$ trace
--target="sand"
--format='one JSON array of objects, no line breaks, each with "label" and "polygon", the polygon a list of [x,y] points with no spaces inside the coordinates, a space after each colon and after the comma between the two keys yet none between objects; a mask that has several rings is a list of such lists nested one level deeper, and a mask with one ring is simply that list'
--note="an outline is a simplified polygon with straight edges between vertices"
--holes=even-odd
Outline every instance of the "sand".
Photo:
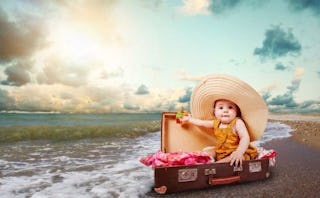
[{"label": "sand", "polygon": [[285,124],[290,125],[293,130],[293,137],[298,141],[302,143],[315,148],[320,149],[320,116],[311,115],[307,116],[297,115],[270,115],[269,117],[269,121],[278,121]]},{"label": "sand", "polygon": [[277,151],[276,166],[270,168],[271,175],[268,179],[246,183],[235,184],[215,187],[208,189],[197,190],[165,195],[159,195],[152,191],[143,197],[228,197],[319,197],[318,191],[320,183],[320,130],[320,116],[283,115],[272,115],[268,118],[270,122],[280,122],[291,126],[293,130],[293,137],[274,140],[263,145],[264,148],[269,149],[274,149]]}]

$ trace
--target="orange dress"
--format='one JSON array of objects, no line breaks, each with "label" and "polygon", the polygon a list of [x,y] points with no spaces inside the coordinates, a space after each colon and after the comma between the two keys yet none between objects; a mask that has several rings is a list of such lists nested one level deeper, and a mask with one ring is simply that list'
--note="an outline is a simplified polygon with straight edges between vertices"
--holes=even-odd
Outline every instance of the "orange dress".
[{"label": "orange dress", "polygon": [[[237,135],[233,132],[233,128],[238,118],[236,118],[230,122],[227,126],[226,128],[220,128],[219,129],[220,121],[216,119],[212,122],[214,122],[214,135],[217,141],[217,144],[215,145],[216,159],[217,160],[223,159],[224,158],[228,156],[234,151],[238,148],[240,140],[239,136]],[[257,156],[257,149],[250,144],[244,155],[245,160],[255,159]]]}]

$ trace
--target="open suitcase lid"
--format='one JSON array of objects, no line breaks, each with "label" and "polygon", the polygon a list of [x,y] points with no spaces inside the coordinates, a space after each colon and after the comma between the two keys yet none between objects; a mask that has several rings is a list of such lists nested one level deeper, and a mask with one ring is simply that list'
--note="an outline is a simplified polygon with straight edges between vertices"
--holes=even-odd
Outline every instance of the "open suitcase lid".
[{"label": "open suitcase lid", "polygon": [[185,151],[188,152],[197,151],[201,151],[204,147],[211,146],[215,145],[215,140],[212,134],[212,130],[192,125],[181,126],[181,125],[176,123],[176,112],[162,112],[161,131],[161,150],[164,152]]}]

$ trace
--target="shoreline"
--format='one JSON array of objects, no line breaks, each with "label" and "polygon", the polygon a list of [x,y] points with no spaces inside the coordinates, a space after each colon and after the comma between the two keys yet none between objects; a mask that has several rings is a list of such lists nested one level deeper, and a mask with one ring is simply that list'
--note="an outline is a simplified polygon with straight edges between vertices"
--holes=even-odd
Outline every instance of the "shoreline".
[{"label": "shoreline", "polygon": [[320,172],[319,166],[320,164],[320,140],[318,139],[320,134],[320,116],[306,116],[296,115],[292,116],[284,115],[269,116],[269,122],[279,122],[288,125],[293,129],[292,136],[287,138],[275,139],[262,145],[265,149],[273,149],[277,152],[276,163],[276,167],[270,167],[270,177],[266,179],[252,182],[218,186],[210,188],[163,195],[158,195],[152,190],[142,197],[185,197],[189,198],[202,197],[317,197],[318,195],[317,189],[319,184]]},{"label": "shoreline", "polygon": [[320,149],[320,116],[312,115],[270,115],[268,121],[273,122],[279,122],[288,125],[293,129],[292,133],[292,137],[297,141],[301,143],[309,146],[315,148]]}]

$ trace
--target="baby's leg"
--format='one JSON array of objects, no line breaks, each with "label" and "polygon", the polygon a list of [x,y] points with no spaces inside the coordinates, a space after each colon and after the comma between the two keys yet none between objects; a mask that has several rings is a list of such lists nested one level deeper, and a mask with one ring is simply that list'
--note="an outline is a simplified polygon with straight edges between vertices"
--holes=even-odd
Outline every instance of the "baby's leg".
[{"label": "baby's leg", "polygon": [[230,154],[229,156],[228,156],[217,161],[215,162],[220,163],[224,163],[232,161],[231,160]]},{"label": "baby's leg", "polygon": [[212,146],[208,146],[208,147],[203,148],[203,151],[207,153],[212,157],[215,158],[216,154],[214,148],[216,147]]}]

